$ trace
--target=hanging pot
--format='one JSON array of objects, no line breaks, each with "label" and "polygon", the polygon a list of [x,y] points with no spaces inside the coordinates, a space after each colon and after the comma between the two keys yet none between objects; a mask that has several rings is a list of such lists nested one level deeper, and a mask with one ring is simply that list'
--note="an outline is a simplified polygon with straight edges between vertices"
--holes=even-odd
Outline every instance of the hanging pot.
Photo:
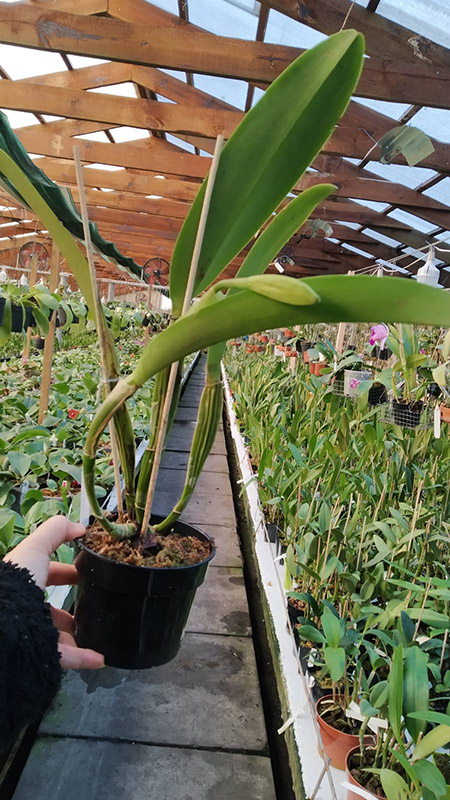
[{"label": "hanging pot", "polygon": [[391,357],[392,353],[390,349],[386,347],[382,349],[378,346],[375,346],[372,352],[372,355],[378,359],[386,361]]},{"label": "hanging pot", "polygon": [[398,400],[393,400],[392,404],[394,420],[395,424],[404,427],[413,428],[418,427],[420,421],[423,408],[423,403],[420,401],[413,403],[409,403],[405,401]]},{"label": "hanging pot", "polygon": [[[340,731],[334,728],[323,719],[320,713],[328,703],[334,702],[333,695],[329,694],[317,700],[316,707],[317,720],[320,728],[323,748],[330,761],[331,765],[339,769],[344,770],[346,766],[346,756],[349,751],[359,746],[359,739],[358,735],[348,734]],[[369,744],[374,741],[372,736],[365,736],[364,739],[365,744]],[[341,700],[342,696],[337,696],[335,700]]]},{"label": "hanging pot", "polygon": [[[212,539],[196,528],[178,520],[173,526],[173,530],[179,534],[196,537],[202,541],[211,543],[211,553],[205,560],[194,565],[168,568],[143,567],[117,562],[91,551],[83,542],[79,543],[80,551],[74,562],[78,573],[75,606],[75,638],[80,647],[93,649],[105,655],[106,665],[128,669],[143,669],[164,664],[170,661],[177,655],[197,588],[203,583],[209,563],[214,556],[215,550]],[[151,523],[161,522],[163,517],[154,515],[151,519]]]},{"label": "hanging pot", "polygon": [[388,399],[388,393],[386,387],[379,383],[375,383],[370,389],[368,393],[368,401],[370,405],[374,406],[381,405],[387,403]]},{"label": "hanging pot", "polygon": [[441,395],[442,391],[440,387],[437,383],[433,382],[428,385],[427,390],[427,395],[431,396],[432,397],[437,398]]},{"label": "hanging pot", "polygon": [[363,381],[371,378],[371,372],[364,370],[350,370],[344,369],[344,395],[351,397],[355,397],[357,393],[357,384]]},{"label": "hanging pot", "polygon": [[[374,794],[361,785],[353,776],[350,765],[353,756],[360,751],[359,745],[347,753],[345,766],[346,772],[347,782],[367,792],[376,800],[386,800],[385,795]],[[361,800],[361,795],[355,793],[348,789],[347,796],[347,800]]]},{"label": "hanging pot", "polygon": [[[31,309],[27,307],[25,308],[21,306],[11,303],[11,332],[16,333],[21,332],[25,329],[35,324],[32,315]],[[2,324],[5,305],[5,297],[0,298],[0,325]]]}]

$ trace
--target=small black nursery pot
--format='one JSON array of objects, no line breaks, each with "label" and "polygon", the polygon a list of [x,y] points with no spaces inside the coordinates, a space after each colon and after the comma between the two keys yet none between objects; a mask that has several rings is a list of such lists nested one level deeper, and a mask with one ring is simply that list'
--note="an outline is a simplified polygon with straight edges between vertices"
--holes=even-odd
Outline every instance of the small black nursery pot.
[{"label": "small black nursery pot", "polygon": [[[186,536],[193,536],[212,545],[210,555],[203,562],[183,567],[143,567],[117,562],[93,552],[80,542],[80,551],[75,560],[75,565],[79,574],[75,604],[75,638],[80,647],[93,649],[105,655],[106,665],[129,669],[143,669],[167,663],[177,655],[197,588],[203,583],[208,565],[215,553],[213,540],[195,527],[179,521],[173,525],[173,531]],[[164,518],[155,515],[151,520],[152,524],[159,522]]]}]

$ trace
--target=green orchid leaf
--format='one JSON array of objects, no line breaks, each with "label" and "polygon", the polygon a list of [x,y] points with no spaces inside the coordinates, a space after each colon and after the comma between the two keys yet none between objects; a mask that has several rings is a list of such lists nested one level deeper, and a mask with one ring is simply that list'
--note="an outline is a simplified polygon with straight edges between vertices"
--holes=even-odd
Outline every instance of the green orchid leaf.
[{"label": "green orchid leaf", "polygon": [[408,785],[402,777],[393,770],[384,768],[385,769],[371,769],[370,772],[379,774],[384,793],[385,793],[387,800],[410,800],[410,794]]},{"label": "green orchid leaf", "polygon": [[361,714],[366,717],[377,717],[379,713],[379,709],[371,705],[364,697],[361,701],[359,706]]},{"label": "green orchid leaf", "polygon": [[388,710],[388,716],[391,727],[398,742],[400,742],[402,734],[401,729],[401,723],[403,707],[403,649],[400,644],[395,650],[393,655],[388,678],[389,693]]},{"label": "green orchid leaf", "polygon": [[450,725],[444,724],[440,724],[424,736],[415,747],[411,760],[415,762],[419,760],[427,758],[439,748],[445,746],[450,740]]},{"label": "green orchid leaf", "polygon": [[338,682],[343,678],[345,671],[345,667],[346,661],[344,648],[340,647],[329,647],[325,647],[323,652],[326,664],[330,677],[333,682]]},{"label": "green orchid leaf", "polygon": [[42,289],[34,289],[33,293],[35,297],[38,301],[40,305],[43,305],[52,310],[57,310],[59,306],[59,302],[49,291]]},{"label": "green orchid leaf", "polygon": [[[303,282],[291,277],[283,277],[279,275],[258,275],[260,276],[242,277],[227,280],[219,281],[211,291],[218,292],[225,289],[240,290],[247,290],[271,299],[290,305],[300,306],[301,305],[311,305],[318,302],[320,298],[312,289]],[[207,295],[199,302],[203,302]]]},{"label": "green orchid leaf", "polygon": [[33,309],[33,315],[35,319],[38,328],[41,335],[46,336],[49,330],[49,320],[45,313],[39,308],[35,307]]},{"label": "green orchid leaf", "polygon": [[429,710],[423,711],[415,711],[409,712],[408,717],[419,720],[423,720],[427,722],[436,722],[434,723],[450,726],[450,715],[428,709]]},{"label": "green orchid leaf", "polygon": [[381,681],[374,686],[370,693],[369,700],[370,704],[379,710],[388,703],[389,695],[389,687],[387,681]]},{"label": "green orchid leaf", "polygon": [[[391,278],[385,281],[369,276],[347,276],[337,275],[309,278],[304,281],[320,297],[320,301],[311,305],[296,306],[280,302],[247,290],[239,290],[205,306],[200,302],[193,305],[189,312],[149,342],[143,352],[136,368],[126,379],[127,384],[136,388],[165,366],[188,355],[192,352],[229,339],[267,329],[306,323],[351,321],[364,322],[406,320],[419,324],[450,325],[450,295],[438,289],[399,278]],[[279,280],[289,280],[283,276],[279,276]]]},{"label": "green orchid leaf", "polygon": [[414,769],[422,785],[439,798],[445,796],[446,790],[446,782],[442,774],[435,764],[425,759],[423,759],[414,763]]},{"label": "green orchid leaf", "polygon": [[409,717],[410,711],[424,711],[428,710],[429,694],[428,672],[427,668],[428,658],[424,652],[416,645],[406,649],[404,665],[403,700],[403,713],[406,719],[406,727],[414,742],[416,742],[420,733],[423,733],[426,727],[426,722],[418,719]]},{"label": "green orchid leaf", "polygon": [[236,277],[240,278],[263,273],[272,260],[309,217],[318,204],[322,203],[336,187],[330,184],[319,184],[302,192],[299,196],[288,203],[285,208],[275,214],[271,222],[258,237],[243,262]]},{"label": "green orchid leaf", "polygon": [[3,315],[2,322],[0,328],[0,345],[3,345],[7,340],[10,335],[11,331],[12,323],[12,312],[11,299],[8,295],[4,298],[5,304],[3,308]]},{"label": "green orchid leaf", "polygon": [[322,633],[317,629],[311,625],[303,625],[298,628],[298,632],[300,637],[306,641],[324,644],[326,640]]},{"label": "green orchid leaf", "polygon": [[321,617],[321,624],[327,643],[330,647],[335,649],[338,648],[341,637],[341,628],[340,621],[331,610],[330,608],[326,607]]},{"label": "green orchid leaf", "polygon": [[[359,78],[363,56],[363,37],[355,31],[347,30],[335,34],[300,56],[271,84],[255,107],[247,113],[221,152],[200,255],[194,294],[204,291],[251,239],[281,202],[321,149],[345,110]],[[206,185],[206,179],[194,202],[178,237],[171,262],[170,291],[175,316],[180,316]]]}]

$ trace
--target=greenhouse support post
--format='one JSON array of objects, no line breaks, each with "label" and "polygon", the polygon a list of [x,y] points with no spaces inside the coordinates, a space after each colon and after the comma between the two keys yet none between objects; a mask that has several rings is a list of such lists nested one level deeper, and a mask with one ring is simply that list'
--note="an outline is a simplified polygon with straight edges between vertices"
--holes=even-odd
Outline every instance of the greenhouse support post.
[{"label": "greenhouse support post", "polygon": [[[38,260],[37,256],[33,254],[30,261],[30,271],[29,286],[31,287],[35,285],[37,276]],[[26,341],[22,355],[22,363],[28,363],[31,341],[31,327],[28,327],[26,333]]]},{"label": "greenhouse support post", "polygon": [[[49,330],[45,339],[40,395],[40,400],[38,418],[38,423],[42,424],[44,418],[47,412],[48,406],[52,364],[54,345],[54,337],[55,333],[57,312],[53,311],[49,325]],[[59,282],[60,260],[60,250],[53,242],[51,258],[51,267],[49,285],[49,291],[53,293],[57,291]]]}]

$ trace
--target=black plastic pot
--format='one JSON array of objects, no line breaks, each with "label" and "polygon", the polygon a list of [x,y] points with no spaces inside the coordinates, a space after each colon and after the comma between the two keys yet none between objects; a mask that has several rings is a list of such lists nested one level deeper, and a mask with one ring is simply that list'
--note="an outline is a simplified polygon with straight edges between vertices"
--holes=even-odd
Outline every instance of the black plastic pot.
[{"label": "black plastic pot", "polygon": [[302,352],[302,348],[303,340],[297,340],[295,344],[296,351],[299,353]]},{"label": "black plastic pot", "polygon": [[385,347],[386,348],[381,349],[381,347],[377,346],[375,346],[372,352],[372,353],[377,359],[388,361],[392,354],[392,352],[390,349]]},{"label": "black plastic pot", "polygon": [[381,405],[387,403],[388,399],[388,393],[386,387],[381,384],[374,384],[370,389],[368,393],[368,400],[369,404],[374,406]]},{"label": "black plastic pot", "polygon": [[43,350],[45,345],[45,339],[39,336],[35,336],[37,337],[33,337],[33,345],[36,349],[41,350]]},{"label": "black plastic pot", "polygon": [[[17,333],[35,324],[33,316],[30,308],[23,308],[12,303],[11,306],[11,331]],[[5,298],[0,298],[0,325],[2,324],[5,304]]]},{"label": "black plastic pot", "polygon": [[301,352],[305,352],[312,347],[312,342],[302,341],[300,345],[301,351]]},{"label": "black plastic pot", "polygon": [[402,402],[394,400],[392,404],[393,408],[394,422],[400,426],[413,428],[419,425],[423,407],[423,403],[420,401],[413,403]]},{"label": "black plastic pot", "polygon": [[[173,527],[177,533],[197,537],[212,544],[211,555],[202,562],[191,566],[167,568],[141,567],[116,562],[95,553],[80,542],[80,551],[75,560],[75,565],[79,574],[75,603],[75,637],[79,647],[95,649],[105,655],[105,663],[110,666],[129,669],[143,669],[164,664],[170,661],[177,655],[197,588],[203,583],[208,565],[215,553],[213,540],[195,527],[182,522],[176,522]],[[154,515],[151,520],[152,524],[161,521],[162,517]]]},{"label": "black plastic pot", "polygon": [[274,544],[278,541],[277,526],[273,523],[268,523],[266,524],[268,535],[269,541],[273,544]]},{"label": "black plastic pot", "polygon": [[442,391],[440,387],[437,383],[433,382],[428,385],[427,389],[427,393],[429,396],[437,398],[441,395]]},{"label": "black plastic pot", "polygon": [[331,690],[330,687],[323,687],[315,678],[315,680],[311,687],[311,692],[312,696],[316,702],[322,698],[330,694]]}]

